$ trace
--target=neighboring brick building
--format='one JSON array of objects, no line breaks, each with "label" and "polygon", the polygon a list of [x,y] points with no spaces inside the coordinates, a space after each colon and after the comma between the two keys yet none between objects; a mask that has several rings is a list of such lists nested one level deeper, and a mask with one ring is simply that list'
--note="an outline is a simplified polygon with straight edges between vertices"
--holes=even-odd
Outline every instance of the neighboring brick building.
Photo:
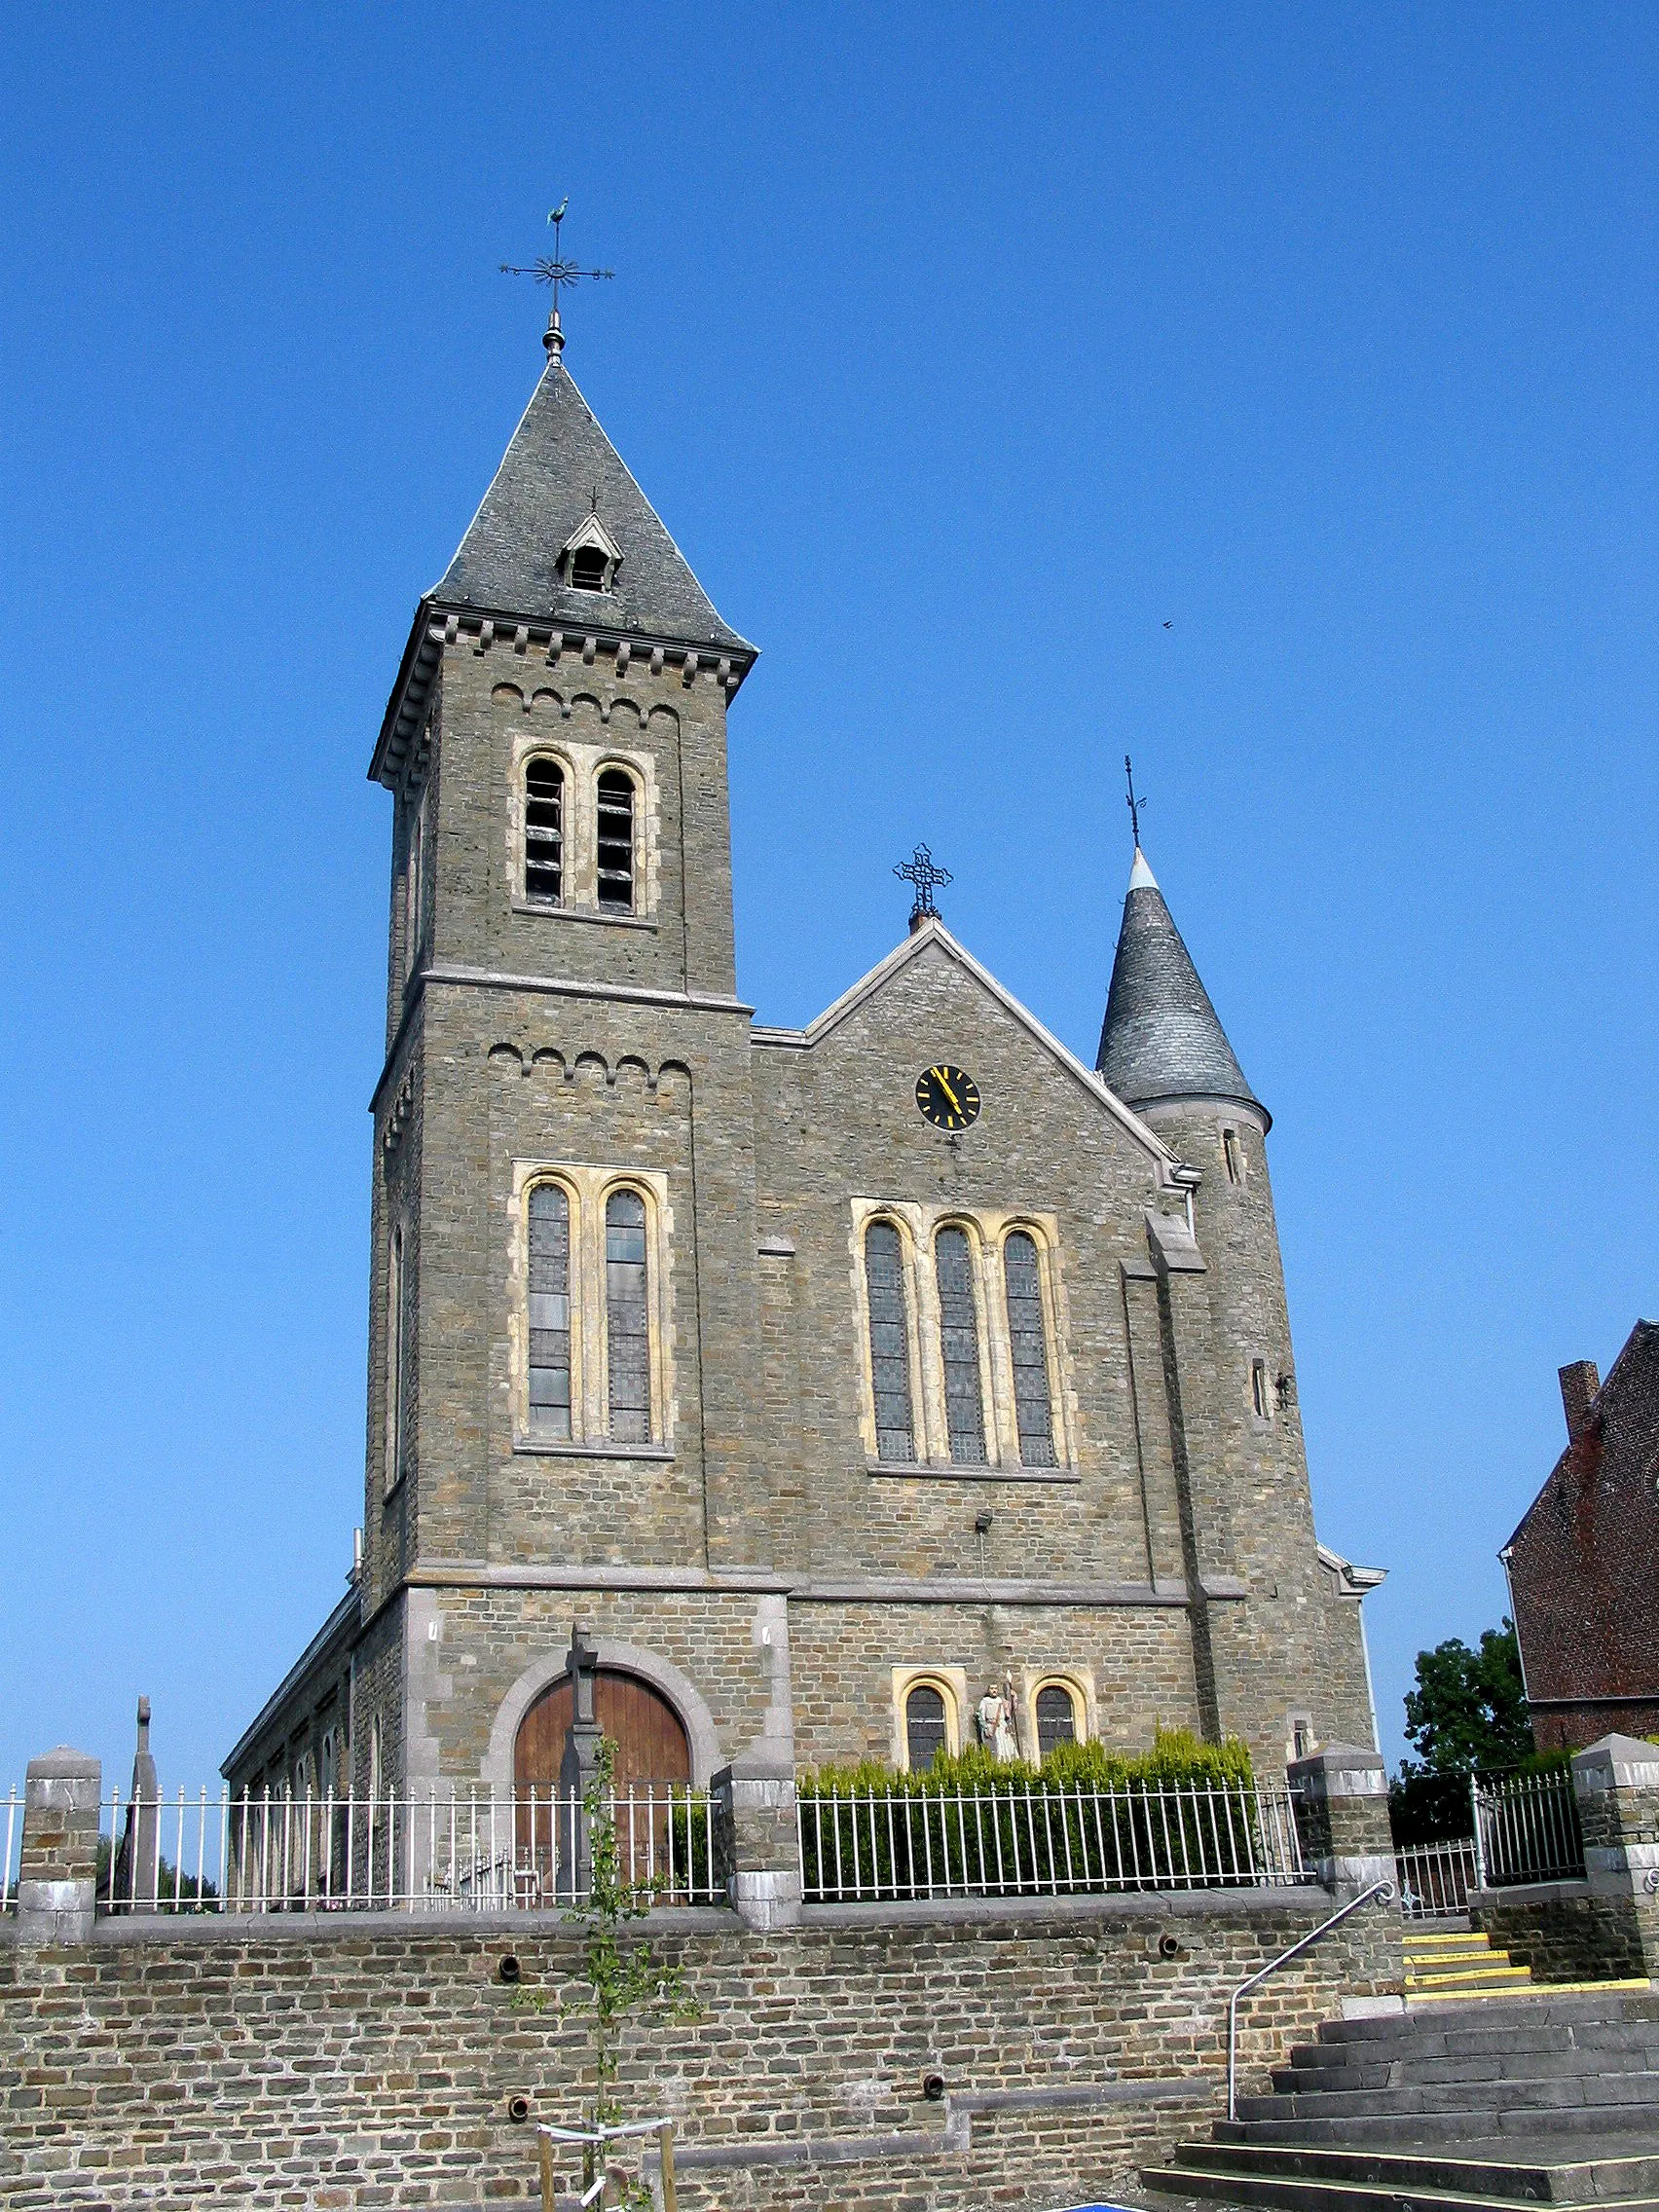
[{"label": "neighboring brick building", "polygon": [[1540,1751],[1584,1748],[1611,1732],[1636,1737],[1659,1735],[1659,1324],[1639,1321],[1604,1383],[1593,1362],[1578,1362],[1559,1370],[1569,1443],[1503,1551],[1534,1739]]},{"label": "neighboring brick building", "polygon": [[722,622],[578,393],[552,340],[547,369],[444,579],[420,603],[370,771],[394,796],[386,1064],[376,1090],[367,1472],[363,1559],[351,1595],[225,1762],[233,1783],[355,1788],[547,1780],[573,1614],[594,1638],[624,1751],[698,1777],[757,1743],[775,1759],[909,1758],[968,1738],[980,1693],[1012,1676],[1022,1749],[1080,1734],[1138,1748],[1161,1722],[1245,1737],[1266,1768],[1317,1742],[1373,1740],[1358,1597],[1377,1580],[1315,1545],[1261,1105],[1250,1090],[1142,854],[1136,849],[1095,1072],[1061,1046],[932,915],[804,1031],[756,1026],[735,991],[725,716],[756,650]]}]

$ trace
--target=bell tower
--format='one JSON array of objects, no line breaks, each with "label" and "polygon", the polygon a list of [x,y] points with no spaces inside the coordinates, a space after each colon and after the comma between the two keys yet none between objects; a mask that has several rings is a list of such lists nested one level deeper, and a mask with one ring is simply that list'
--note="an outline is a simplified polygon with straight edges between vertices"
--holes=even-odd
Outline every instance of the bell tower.
[{"label": "bell tower", "polygon": [[[753,1115],[746,1009],[735,1000],[725,713],[756,651],[723,622],[571,378],[555,325],[546,367],[452,562],[419,605],[369,771],[394,798],[385,1067],[377,1088],[363,1596],[365,1618],[401,1611],[407,1688],[382,1710],[419,1708],[424,1581],[548,1560],[736,1559],[749,1541],[737,1500],[748,1459],[740,1381],[755,1331]],[[418,1776],[423,1758],[415,1739],[384,1747],[385,1772]]]}]

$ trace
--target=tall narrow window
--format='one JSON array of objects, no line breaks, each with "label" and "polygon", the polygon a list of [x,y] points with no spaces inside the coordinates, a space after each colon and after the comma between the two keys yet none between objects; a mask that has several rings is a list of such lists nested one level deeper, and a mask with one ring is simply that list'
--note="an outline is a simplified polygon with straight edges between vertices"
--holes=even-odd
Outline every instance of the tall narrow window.
[{"label": "tall narrow window", "polygon": [[1258,1359],[1251,1363],[1251,1387],[1252,1409],[1256,1418],[1263,1420],[1272,1419],[1272,1401],[1266,1361]]},{"label": "tall narrow window", "polygon": [[1032,1236],[1017,1231],[1005,1243],[1005,1280],[1014,1380],[1015,1415],[1021,1464],[1029,1466],[1055,1465],[1046,1336],[1038,1253]]},{"label": "tall narrow window", "polygon": [[394,1225],[389,1241],[387,1283],[386,1491],[393,1490],[404,1474],[410,1419],[411,1375],[414,1331],[411,1272],[407,1263],[403,1225]]},{"label": "tall narrow window", "polygon": [[598,902],[601,907],[629,913],[633,910],[635,894],[634,834],[635,787],[631,778],[622,770],[607,769],[598,777]]},{"label": "tall narrow window", "polygon": [[947,1227],[939,1233],[934,1249],[940,1305],[946,1419],[950,1458],[953,1464],[982,1464],[986,1460],[977,1309],[973,1278],[973,1251],[965,1231]]},{"label": "tall narrow window", "polygon": [[555,761],[536,757],[528,763],[525,773],[525,897],[559,903],[563,897],[564,773]]},{"label": "tall narrow window", "polygon": [[609,1433],[616,1442],[649,1441],[649,1367],[645,1202],[637,1192],[624,1190],[611,1193],[606,1211]]},{"label": "tall narrow window", "polygon": [[1051,1683],[1040,1688],[1035,1701],[1038,1738],[1039,1759],[1046,1759],[1057,1747],[1078,1741],[1076,1706],[1071,1691],[1062,1684]]},{"label": "tall narrow window", "polygon": [[915,1459],[911,1401],[907,1319],[903,1250],[899,1231],[889,1222],[874,1222],[866,1235],[866,1261],[873,1392],[878,1460],[908,1463]]},{"label": "tall narrow window", "polygon": [[920,1683],[909,1689],[904,1702],[905,1742],[907,1765],[911,1772],[925,1772],[947,1747],[946,1706],[942,1692],[930,1684]]},{"label": "tall narrow window", "polygon": [[1244,1179],[1243,1157],[1237,1133],[1234,1128],[1228,1127],[1223,1130],[1223,1148],[1225,1164],[1230,1181],[1236,1186],[1242,1184]]},{"label": "tall narrow window", "polygon": [[531,1192],[529,1213],[529,1345],[530,1420],[533,1433],[561,1440],[571,1438],[570,1207],[567,1193],[556,1184],[538,1184]]}]

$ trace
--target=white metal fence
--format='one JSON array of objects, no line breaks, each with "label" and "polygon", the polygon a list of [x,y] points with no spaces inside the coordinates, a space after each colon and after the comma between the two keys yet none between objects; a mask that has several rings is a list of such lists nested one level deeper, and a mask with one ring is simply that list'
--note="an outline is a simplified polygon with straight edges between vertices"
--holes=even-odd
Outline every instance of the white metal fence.
[{"label": "white metal fence", "polygon": [[807,1902],[1076,1895],[1294,1884],[1307,1880],[1292,1802],[1286,1791],[1236,1786],[1016,1787],[929,1790],[897,1779],[895,1786],[803,1790],[796,1804],[804,1897]]},{"label": "white metal fence", "polygon": [[1576,1877],[1584,1874],[1583,1845],[1571,1772],[1563,1770],[1494,1781],[1477,1781],[1472,1785],[1477,1880],[1484,1885],[1500,1886]]},{"label": "white metal fence", "polygon": [[1406,1918],[1418,1920],[1457,1917],[1467,1913],[1469,1889],[1476,1885],[1477,1870],[1473,1838],[1460,1839],[1396,1847],[1394,1854],[1400,1908]]},{"label": "white metal fence", "polygon": [[[588,1825],[581,1800],[549,1788],[497,1794],[389,1794],[367,1799],[179,1790],[176,1796],[136,1808],[117,1792],[105,1804],[100,1854],[99,1906],[113,1912],[256,1912],[382,1909],[491,1911],[581,1905],[588,1897]],[[678,1904],[724,1901],[723,1882],[717,1882],[713,1808],[708,1793],[675,1782],[620,1786],[608,1802],[617,1845],[620,1877],[651,1903]]]},{"label": "white metal fence", "polygon": [[4,1815],[4,1858],[0,1862],[0,1912],[16,1908],[18,1862],[20,1853],[24,1796],[14,1787],[9,1790],[1,1810]]}]

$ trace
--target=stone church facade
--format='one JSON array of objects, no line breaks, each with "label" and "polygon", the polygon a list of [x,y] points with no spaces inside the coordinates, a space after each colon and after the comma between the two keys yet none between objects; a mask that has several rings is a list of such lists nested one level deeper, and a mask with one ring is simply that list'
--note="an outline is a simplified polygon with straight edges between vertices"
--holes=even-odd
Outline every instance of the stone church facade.
[{"label": "stone church facade", "polygon": [[804,1031],[760,1026],[735,988],[726,721],[756,650],[722,622],[586,405],[552,341],[547,369],[444,579],[421,601],[371,764],[394,804],[385,1066],[376,1089],[366,1486],[360,1561],[345,1599],[225,1762],[233,1787],[439,1791],[545,1780],[573,1620],[584,1624],[632,1773],[668,1765],[699,1782],[745,1752],[803,1767],[866,1758],[903,1766],[973,1740],[977,1700],[1008,1684],[1019,1749],[1030,1756],[1070,1736],[1141,1749],[1160,1724],[1246,1739],[1263,1773],[1319,1743],[1375,1740],[1359,1600],[1378,1579],[1316,1543],[1265,1142],[1271,1119],[1246,1083],[1143,856],[1136,850],[1096,1068],[1084,1066],[931,915]]}]

